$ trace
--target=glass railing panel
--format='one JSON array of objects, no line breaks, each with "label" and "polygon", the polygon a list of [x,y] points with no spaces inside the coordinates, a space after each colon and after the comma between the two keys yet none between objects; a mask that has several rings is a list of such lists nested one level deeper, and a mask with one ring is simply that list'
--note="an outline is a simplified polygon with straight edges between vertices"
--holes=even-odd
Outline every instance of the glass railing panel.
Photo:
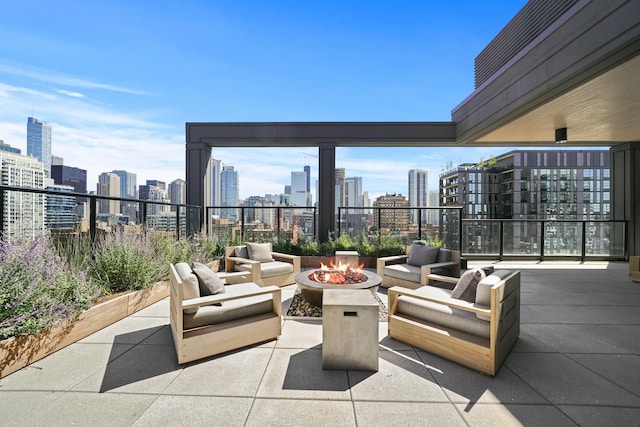
[{"label": "glass railing panel", "polygon": [[504,238],[503,249],[503,255],[507,256],[511,255],[516,256],[533,255],[537,256],[541,254],[541,244],[540,240],[541,232],[541,221],[505,221],[503,227]]},{"label": "glass railing panel", "polygon": [[544,223],[545,230],[544,247],[544,256],[581,256],[583,243],[582,232],[583,223],[570,221],[564,222],[548,221]]},{"label": "glass railing panel", "polygon": [[615,257],[621,257],[625,255],[625,242],[626,228],[624,222],[607,222],[596,221],[594,222],[585,222],[585,256]]},{"label": "glass railing panel", "polygon": [[499,221],[485,220],[464,220],[462,227],[463,242],[462,251],[463,254],[481,255],[491,255],[498,256],[500,252],[500,225]]}]

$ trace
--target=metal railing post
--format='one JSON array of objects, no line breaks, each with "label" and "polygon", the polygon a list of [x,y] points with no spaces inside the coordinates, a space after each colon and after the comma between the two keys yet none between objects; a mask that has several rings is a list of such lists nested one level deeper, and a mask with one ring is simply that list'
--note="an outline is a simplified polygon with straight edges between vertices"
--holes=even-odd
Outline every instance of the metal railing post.
[{"label": "metal railing post", "polygon": [[4,226],[5,206],[5,191],[4,189],[0,189],[0,241],[4,240]]},{"label": "metal railing post", "polygon": [[210,211],[211,207],[203,207],[204,217],[204,223],[205,235],[209,237],[211,237],[210,233],[212,232],[210,225],[210,220],[211,216]]},{"label": "metal railing post", "polygon": [[141,218],[140,222],[143,230],[146,230],[147,216],[147,211],[148,205],[147,207],[147,202],[143,201],[141,202],[142,206],[141,213]]},{"label": "metal railing post", "polygon": [[89,196],[89,221],[90,241],[93,248],[96,242],[96,230],[97,224],[96,226],[97,216],[97,205],[95,196]]},{"label": "metal railing post", "polygon": [[502,260],[504,255],[504,220],[500,220],[499,225],[499,236],[500,234],[499,243],[499,259]]},{"label": "metal railing post", "polygon": [[544,260],[545,252],[544,242],[545,236],[545,222],[543,219],[541,222],[540,245],[540,256],[541,260]]},{"label": "metal railing post", "polygon": [[244,207],[242,207],[241,210],[241,241],[244,240],[245,240],[245,224],[244,211]]},{"label": "metal railing post", "polygon": [[586,221],[582,220],[582,236],[581,255],[581,261],[584,262],[586,255]]},{"label": "metal railing post", "polygon": [[462,240],[463,232],[463,224],[462,217],[463,211],[461,207],[458,211],[459,219],[459,242],[458,242],[460,254],[463,250],[463,244]]},{"label": "metal railing post", "polygon": [[280,236],[282,232],[281,221],[281,212],[282,208],[278,207],[276,209],[277,216],[276,214],[276,222],[277,220],[276,227],[278,237],[278,241],[280,241]]},{"label": "metal railing post", "polygon": [[377,226],[378,230],[378,242],[380,245],[382,236],[381,233],[381,209],[383,209],[379,207],[377,208],[378,212],[378,222]]},{"label": "metal railing post", "polygon": [[180,240],[180,206],[176,207],[176,240]]}]

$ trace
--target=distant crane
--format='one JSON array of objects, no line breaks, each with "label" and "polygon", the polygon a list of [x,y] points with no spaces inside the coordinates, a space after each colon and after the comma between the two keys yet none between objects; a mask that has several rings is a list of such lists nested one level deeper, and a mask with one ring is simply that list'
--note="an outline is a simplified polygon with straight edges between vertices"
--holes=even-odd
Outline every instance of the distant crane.
[{"label": "distant crane", "polygon": [[309,165],[309,157],[314,157],[318,158],[318,155],[313,154],[304,152],[297,152],[297,153],[305,156],[305,165]]}]

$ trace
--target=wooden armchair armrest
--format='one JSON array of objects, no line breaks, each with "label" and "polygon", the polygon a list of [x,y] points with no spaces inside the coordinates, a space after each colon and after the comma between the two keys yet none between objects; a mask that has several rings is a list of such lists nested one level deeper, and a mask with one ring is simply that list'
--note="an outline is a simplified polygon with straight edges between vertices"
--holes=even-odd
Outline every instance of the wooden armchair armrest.
[{"label": "wooden armchair armrest", "polygon": [[247,271],[231,271],[229,272],[218,272],[216,273],[220,279],[222,279],[225,284],[227,284],[227,279],[248,279],[245,281],[250,281],[249,278],[250,280],[251,273]]},{"label": "wooden armchair armrest", "polygon": [[430,281],[432,280],[437,281],[454,284],[457,284],[459,278],[446,276],[432,273],[427,275],[427,279]]},{"label": "wooden armchair armrest", "polygon": [[299,257],[300,256],[288,254],[276,252],[272,252],[271,254],[273,258],[278,260],[285,261],[292,261]]},{"label": "wooden armchair armrest", "polygon": [[296,255],[286,254],[284,253],[272,252],[272,255],[274,259],[279,261],[288,262],[292,264],[295,272],[299,272],[301,268],[301,260],[300,256]]},{"label": "wooden armchair armrest", "polygon": [[261,263],[258,261],[252,260],[250,259],[232,256],[233,257],[227,257],[226,259],[235,262],[233,263],[244,264],[248,264]]},{"label": "wooden armchair armrest", "polygon": [[278,286],[270,286],[262,287],[253,291],[238,295],[225,294],[225,293],[214,295],[195,298],[182,301],[182,308],[185,309],[210,305],[227,301],[262,295],[281,293],[281,290]]},{"label": "wooden armchair armrest", "polygon": [[376,263],[376,273],[382,277],[384,276],[384,269],[386,265],[399,264],[404,263],[408,259],[408,255],[394,255],[396,256],[378,257]]},{"label": "wooden armchair armrest", "polygon": [[396,255],[392,256],[382,257],[378,258],[378,262],[382,261],[385,264],[392,264],[405,262],[408,259],[408,255]]},{"label": "wooden armchair armrest", "polygon": [[429,281],[429,276],[432,270],[438,268],[449,267],[458,265],[458,262],[454,261],[448,261],[450,262],[445,262],[429,264],[421,266],[421,285],[428,285]]},{"label": "wooden armchair armrest", "polygon": [[230,272],[234,271],[235,264],[245,264],[258,263],[258,261],[254,261],[249,259],[235,256],[227,256],[225,259],[225,271]]},{"label": "wooden armchair armrest", "polygon": [[[402,287],[395,286],[389,289],[388,294],[395,293],[396,297],[391,299],[397,300],[397,296],[404,295],[427,301],[444,305],[450,307],[485,316],[490,317],[491,313],[491,309],[481,308],[482,306],[462,300],[455,300],[444,298],[433,297],[418,293],[414,290]],[[396,306],[390,310],[390,314],[395,313]]]}]

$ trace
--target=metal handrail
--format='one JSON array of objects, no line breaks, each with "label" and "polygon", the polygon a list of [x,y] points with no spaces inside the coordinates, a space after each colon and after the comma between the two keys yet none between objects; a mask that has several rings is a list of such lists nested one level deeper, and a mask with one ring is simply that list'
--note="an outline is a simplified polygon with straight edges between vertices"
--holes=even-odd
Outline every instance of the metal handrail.
[{"label": "metal handrail", "polygon": [[[180,208],[201,210],[201,207],[197,205],[183,204],[159,201],[143,200],[134,198],[118,197],[83,193],[77,192],[25,187],[0,184],[0,239],[4,236],[5,191],[15,191],[28,193],[79,198],[88,199],[90,208],[89,213],[89,232],[92,243],[94,242],[97,234],[97,200],[108,200],[139,203],[142,208],[141,213],[142,224],[145,228],[147,206],[150,204],[176,207],[176,238],[180,239]],[[201,223],[202,213],[200,212],[199,224]]]}]

